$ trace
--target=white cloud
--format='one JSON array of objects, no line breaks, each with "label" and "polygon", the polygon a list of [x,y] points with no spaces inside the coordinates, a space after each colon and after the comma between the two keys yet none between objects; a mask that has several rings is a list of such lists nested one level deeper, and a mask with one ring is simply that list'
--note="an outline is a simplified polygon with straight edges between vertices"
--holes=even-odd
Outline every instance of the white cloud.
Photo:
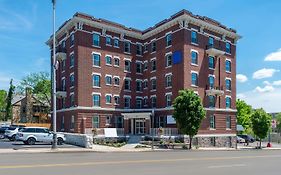
[{"label": "white cloud", "polygon": [[271,85],[272,84],[268,81],[263,81],[263,84],[267,85]]},{"label": "white cloud", "polygon": [[260,79],[272,77],[274,74],[274,73],[279,72],[279,70],[273,69],[268,69],[265,68],[261,69],[253,73],[253,79]]},{"label": "white cloud", "polygon": [[243,83],[247,81],[248,80],[247,76],[246,76],[242,74],[237,74],[236,77],[237,81],[241,83]]},{"label": "white cloud", "polygon": [[275,86],[281,86],[281,80],[277,80],[279,81],[274,81],[272,84]]},{"label": "white cloud", "polygon": [[244,95],[240,95],[238,94],[237,93],[237,98],[244,100],[254,108],[262,108],[266,110],[268,112],[281,112],[280,104],[281,94],[281,88],[279,88],[272,91],[266,93],[258,94],[257,93],[259,92],[251,91],[241,93],[239,93]]},{"label": "white cloud", "polygon": [[262,88],[259,86],[256,87],[254,91],[255,92],[261,93],[265,93],[274,91],[274,87],[270,85],[267,85],[263,88]]},{"label": "white cloud", "polygon": [[264,60],[267,61],[281,61],[281,48],[275,52],[273,52],[267,55]]}]

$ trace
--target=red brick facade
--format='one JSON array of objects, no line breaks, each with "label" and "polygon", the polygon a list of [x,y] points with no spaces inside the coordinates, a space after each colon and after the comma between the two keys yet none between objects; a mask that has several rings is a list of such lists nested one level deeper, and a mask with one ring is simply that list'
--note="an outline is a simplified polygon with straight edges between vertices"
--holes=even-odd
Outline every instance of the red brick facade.
[{"label": "red brick facade", "polygon": [[[66,52],[65,70],[61,62],[57,74],[57,85],[61,90],[62,84],[62,79],[65,78],[65,89],[67,93],[64,108],[60,98],[57,102],[57,130],[85,133],[85,129],[90,129],[94,127],[93,116],[98,116],[98,128],[111,127],[123,127],[127,134],[137,134],[136,131],[131,131],[132,125],[136,125],[134,118],[124,120],[124,113],[152,113],[151,97],[156,96],[155,121],[145,120],[145,134],[149,134],[150,127],[176,127],[176,125],[167,123],[167,116],[173,113],[172,107],[167,107],[165,94],[172,94],[172,101],[177,95],[180,89],[192,89],[198,93],[202,100],[207,113],[199,131],[198,135],[228,135],[233,136],[236,132],[236,108],[235,104],[236,94],[236,42],[239,38],[235,30],[227,28],[219,23],[206,17],[196,16],[184,10],[144,31],[128,28],[118,24],[79,13],[75,14],[73,18],[60,27],[57,33],[58,51]],[[209,74],[215,77],[214,87],[221,87],[224,94],[215,96],[215,106],[210,109],[208,95],[206,91],[209,84]],[[209,37],[214,39],[215,52],[225,52],[214,58],[214,69],[209,68],[208,51]],[[100,67],[93,67],[93,53],[100,53]],[[198,65],[191,64],[191,50],[198,52]],[[198,86],[192,86],[192,79],[191,72],[198,72]],[[93,87],[93,73],[100,76],[100,87]],[[124,77],[131,78],[131,91],[125,91]],[[100,94],[100,107],[93,106],[93,94]],[[99,47],[93,45],[93,33],[99,33]],[[166,54],[172,54],[172,66],[166,67]],[[124,96],[130,96],[131,100],[129,110],[124,105]],[[167,88],[165,75],[172,75],[172,86]],[[130,41],[130,53],[124,53],[124,41]],[[131,73],[125,71],[125,60],[131,60]],[[191,31],[196,31],[198,44],[192,44]],[[105,75],[112,75],[112,85],[105,85]],[[210,115],[215,115],[215,128],[210,129]],[[142,62],[142,73],[136,73],[136,62]],[[142,80],[142,92],[137,92],[136,80]],[[106,65],[105,55],[112,55],[112,65]],[[142,107],[137,110],[136,97],[142,98]],[[231,80],[231,91],[226,91],[226,78]],[[226,60],[231,60],[231,71],[226,72]],[[151,78],[156,77],[156,90],[152,90]],[[120,85],[114,86],[114,76],[120,77]],[[226,108],[226,97],[232,98],[230,108]],[[111,104],[106,103],[106,94],[112,94]],[[70,88],[70,76],[74,72],[74,86]],[[120,104],[116,106],[113,95],[119,95]],[[120,58],[120,66],[114,66],[114,57]],[[137,56],[137,44],[141,44],[142,54]],[[152,71],[152,59],[156,59],[156,71]],[[74,53],[74,66],[70,67],[71,61],[69,56]],[[171,34],[171,45],[167,46],[167,34]],[[230,116],[230,129],[226,127],[226,117]],[[106,45],[106,36],[111,36],[111,45]],[[114,38],[118,38],[119,47],[114,47]],[[226,53],[226,43],[230,43],[230,53]],[[156,44],[156,51],[152,53],[152,47],[154,40]],[[147,78],[149,87],[144,89],[144,82]],[[71,104],[70,94],[74,94],[74,104]],[[144,70],[144,62],[148,62],[148,69]],[[74,36],[73,45],[70,44],[72,35]],[[147,105],[144,105],[144,98],[147,98]],[[117,123],[121,116],[122,123]],[[175,56],[176,51],[181,56]],[[180,60],[176,64],[176,57]]]}]

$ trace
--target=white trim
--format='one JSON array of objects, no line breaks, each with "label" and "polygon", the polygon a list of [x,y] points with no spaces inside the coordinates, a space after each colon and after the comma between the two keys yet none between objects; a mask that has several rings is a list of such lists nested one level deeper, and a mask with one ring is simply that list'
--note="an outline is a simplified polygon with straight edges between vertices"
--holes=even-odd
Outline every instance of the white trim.
[{"label": "white trim", "polygon": [[154,77],[151,77],[150,80],[155,79],[157,79],[155,75]]},{"label": "white trim", "polygon": [[167,95],[172,95],[172,92],[169,92],[165,93],[165,97]]},{"label": "white trim", "polygon": [[139,63],[143,64],[143,61],[139,60],[134,61],[137,63]]},{"label": "white trim", "polygon": [[170,73],[166,73],[165,76],[166,77],[170,75],[173,75],[172,72],[168,72]]},{"label": "white trim", "polygon": [[105,96],[111,96],[112,98],[112,94],[110,94],[106,93]]},{"label": "white trim", "polygon": [[131,81],[132,80],[131,77],[123,77],[123,80],[130,80]]},{"label": "white trim", "polygon": [[150,98],[157,97],[156,95],[150,95]]},{"label": "white trim", "polygon": [[92,96],[95,95],[100,95],[101,97],[101,93],[97,92],[92,92]]},{"label": "white trim", "polygon": [[114,74],[113,78],[119,78],[120,81],[120,76],[115,76]]},{"label": "white trim", "polygon": [[93,75],[97,75],[101,76],[101,73],[93,72],[92,73],[92,77]]},{"label": "white trim", "polygon": [[123,57],[125,58],[123,60],[127,61],[125,60],[132,62],[132,59],[127,57]]},{"label": "white trim", "polygon": [[229,136],[233,137],[237,135],[235,134],[199,134],[194,136],[195,138],[198,137],[231,137]]},{"label": "white trim", "polygon": [[74,75],[74,72],[71,72],[69,75],[72,76],[70,75]]},{"label": "white trim", "polygon": [[192,50],[191,48],[190,53],[192,52],[196,52],[199,56],[199,52],[197,50],[193,49]]},{"label": "white trim", "polygon": [[129,95],[123,95],[123,98],[131,98],[129,99],[133,98]]},{"label": "white trim", "polygon": [[172,51],[165,53],[165,57],[169,55],[172,55]]},{"label": "white trim", "polygon": [[227,58],[226,57],[225,61],[229,61],[232,62],[232,60]]},{"label": "white trim", "polygon": [[136,98],[140,99],[144,99],[143,98],[142,96],[137,96],[134,98],[138,99]]},{"label": "white trim", "polygon": [[138,81],[143,82],[143,80],[141,79],[137,79],[134,81]]},{"label": "white trim", "polygon": [[150,59],[150,63],[151,62],[154,60],[156,60],[156,57],[154,57]]},{"label": "white trim", "polygon": [[209,74],[208,77],[215,77],[213,78],[217,77],[213,74]]},{"label": "white trim", "polygon": [[197,73],[195,74],[199,75],[198,71],[191,70],[191,73]]},{"label": "white trim", "polygon": [[225,98],[233,98],[229,95],[225,95]]},{"label": "white trim", "polygon": [[93,54],[100,55],[101,57],[101,53],[93,51],[92,54],[93,56]]},{"label": "white trim", "polygon": [[229,77],[225,77],[225,80],[229,80],[231,81],[233,80]]},{"label": "white trim", "polygon": [[112,55],[106,54],[105,57],[111,57],[112,59]]},{"label": "white trim", "polygon": [[107,76],[112,78],[112,75],[106,74],[105,75],[106,78]]}]

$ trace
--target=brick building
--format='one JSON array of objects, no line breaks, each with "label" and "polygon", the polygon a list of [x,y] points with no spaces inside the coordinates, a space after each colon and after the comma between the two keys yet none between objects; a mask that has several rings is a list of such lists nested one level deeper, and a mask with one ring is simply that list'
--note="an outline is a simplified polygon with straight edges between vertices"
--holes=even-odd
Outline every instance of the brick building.
[{"label": "brick building", "polygon": [[[234,29],[229,28],[210,18],[195,15],[188,11],[183,10],[143,31],[132,28],[128,28],[122,25],[102,19],[98,19],[83,13],[77,13],[60,27],[56,33],[57,41],[57,56],[60,62],[57,74],[58,99],[57,104],[57,131],[77,132],[81,133],[88,132],[95,128],[102,128],[106,127],[123,128],[126,134],[149,134],[152,128],[175,128],[176,124],[172,117],[173,109],[171,105],[173,100],[181,89],[192,89],[201,97],[207,113],[198,134],[199,141],[220,144],[224,144],[235,141],[236,127],[236,108],[235,104],[236,94],[236,42],[240,37]],[[46,42],[52,50],[52,37]],[[154,108],[155,113],[154,122],[151,118],[151,113]]]}]

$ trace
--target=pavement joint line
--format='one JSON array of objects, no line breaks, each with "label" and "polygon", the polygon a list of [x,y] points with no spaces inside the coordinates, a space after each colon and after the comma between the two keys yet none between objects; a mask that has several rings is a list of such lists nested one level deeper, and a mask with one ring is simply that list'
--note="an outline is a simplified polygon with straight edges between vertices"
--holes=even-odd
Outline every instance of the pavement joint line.
[{"label": "pavement joint line", "polygon": [[89,162],[73,163],[69,163],[49,164],[40,164],[20,165],[8,165],[0,166],[0,170],[3,169],[12,169],[31,168],[40,168],[57,167],[61,167],[80,166],[99,165],[109,165],[124,164],[128,164],[147,163],[157,163],[185,161],[189,161],[208,160],[223,160],[240,159],[244,159],[263,158],[280,158],[281,156],[281,155],[262,155],[260,156],[247,156],[227,157],[215,157],[195,158],[191,158],[171,159],[164,159],[144,160],[134,160],[128,161],[130,160],[122,161],[114,161],[94,162]]},{"label": "pavement joint line", "polygon": [[207,167],[211,169],[220,168],[229,168],[240,167],[244,167],[247,165],[245,164],[230,164],[228,165],[219,165],[209,166]]}]

